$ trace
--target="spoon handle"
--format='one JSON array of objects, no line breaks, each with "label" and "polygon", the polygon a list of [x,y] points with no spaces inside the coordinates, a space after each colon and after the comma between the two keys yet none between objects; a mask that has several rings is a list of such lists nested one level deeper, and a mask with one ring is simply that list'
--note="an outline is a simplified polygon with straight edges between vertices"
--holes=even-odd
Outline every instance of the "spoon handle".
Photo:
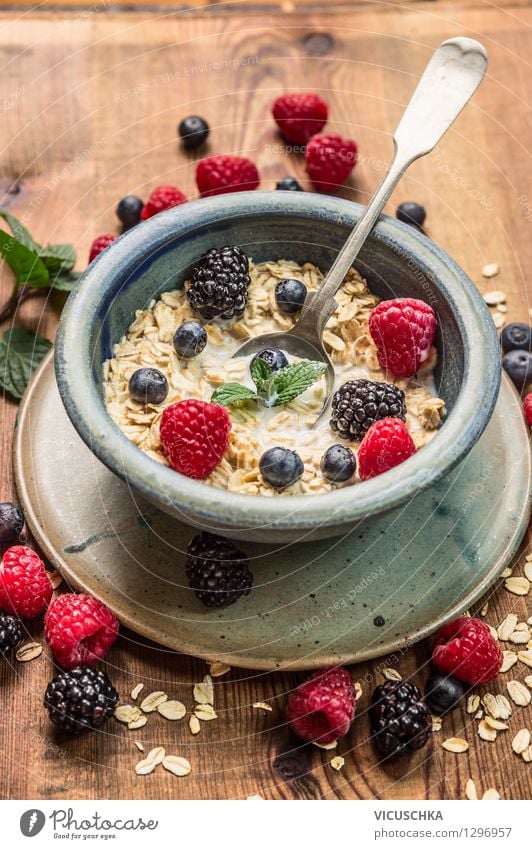
[{"label": "spoon handle", "polygon": [[462,110],[481,82],[487,67],[487,52],[479,42],[468,38],[458,37],[443,42],[434,53],[426,68],[394,134],[394,158],[387,172],[331,267],[320,288],[305,304],[298,322],[291,332],[300,337],[312,340],[321,339],[325,324],[337,305],[334,297],[401,177],[412,162],[428,153],[433,149]]}]

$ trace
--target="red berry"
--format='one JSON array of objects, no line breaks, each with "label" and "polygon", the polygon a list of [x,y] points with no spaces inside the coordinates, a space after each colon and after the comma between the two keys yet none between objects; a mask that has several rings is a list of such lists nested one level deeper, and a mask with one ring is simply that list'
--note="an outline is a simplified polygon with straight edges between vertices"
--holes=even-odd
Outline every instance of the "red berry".
[{"label": "red berry", "polygon": [[260,180],[257,168],[251,160],[241,157],[225,155],[216,155],[204,159],[199,162],[196,171],[196,180],[199,191],[202,197],[206,197],[226,193],[257,189]]},{"label": "red berry", "polygon": [[471,684],[484,684],[496,678],[499,673],[503,659],[503,654],[497,642],[492,636],[488,626],[477,618],[461,617],[442,626],[437,633],[434,644],[432,658],[433,663],[440,672],[452,675],[462,681]]},{"label": "red berry", "polygon": [[532,427],[532,393],[528,393],[524,398],[523,407],[526,421],[529,426]]},{"label": "red berry", "polygon": [[437,323],[434,311],[431,306],[420,300],[409,298],[397,298],[379,303],[371,312],[369,322],[370,334],[377,348],[378,358],[381,368],[397,377],[409,378],[418,371],[421,364],[428,358],[435,335]]},{"label": "red berry", "polygon": [[341,667],[327,667],[314,673],[291,693],[286,708],[286,716],[292,730],[302,739],[323,744],[332,742],[347,734],[355,714],[355,692],[351,678],[347,670]]},{"label": "red berry", "polygon": [[33,618],[43,611],[49,603],[53,589],[43,563],[37,553],[27,546],[17,545],[6,550],[0,564],[0,609],[8,613],[27,618]]},{"label": "red berry", "polygon": [[355,166],[357,158],[357,144],[353,141],[345,139],[338,135],[332,134],[330,135],[315,135],[308,143],[305,154],[306,166],[309,176],[316,188],[325,191],[329,188],[341,185],[348,177]]},{"label": "red berry", "polygon": [[204,479],[214,470],[221,460],[227,448],[231,426],[231,421],[226,409],[216,404],[193,399],[188,399],[169,405],[164,409],[160,425],[160,436],[163,447],[172,468],[189,478]]},{"label": "red berry", "polygon": [[91,245],[89,253],[89,264],[102,252],[111,244],[116,240],[116,236],[110,234],[107,234],[96,237]]},{"label": "red berry", "polygon": [[143,221],[163,211],[187,202],[187,198],[177,187],[170,185],[162,185],[155,188],[150,195],[140,214]]},{"label": "red berry", "polygon": [[118,621],[111,611],[99,600],[87,594],[66,593],[54,599],[45,616],[45,636],[56,660],[64,669],[72,669],[79,666],[92,666],[104,657],[117,636],[119,627]]},{"label": "red berry", "polygon": [[359,473],[362,480],[367,480],[387,471],[405,461],[416,452],[414,443],[402,419],[387,417],[375,422],[369,429],[362,440],[357,455]]},{"label": "red berry", "polygon": [[328,106],[318,95],[311,93],[301,94],[288,94],[278,97],[275,101],[272,108],[273,116],[282,134],[287,141],[305,145],[313,135],[320,132],[328,118]]}]

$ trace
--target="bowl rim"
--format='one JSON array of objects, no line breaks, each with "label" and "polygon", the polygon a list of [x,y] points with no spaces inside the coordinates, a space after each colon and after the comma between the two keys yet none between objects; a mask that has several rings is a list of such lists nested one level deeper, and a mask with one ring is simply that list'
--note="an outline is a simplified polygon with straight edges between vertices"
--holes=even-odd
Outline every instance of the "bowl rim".
[{"label": "bowl rim", "polygon": [[353,225],[365,207],[351,201],[312,193],[266,192],[256,191],[229,194],[190,202],[163,212],[123,234],[86,269],[64,307],[55,343],[55,370],[60,395],[71,421],[88,447],[109,469],[166,512],[182,511],[185,522],[190,515],[206,525],[252,530],[272,528],[304,532],[351,522],[397,507],[444,476],[468,453],[487,425],[494,408],[500,383],[501,365],[497,333],[487,305],[466,273],[440,248],[416,229],[383,215],[372,232],[373,237],[414,259],[450,306],[463,340],[465,367],[455,405],[435,438],[403,464],[360,485],[320,494],[289,496],[290,511],[286,497],[273,498],[231,492],[190,479],[150,458],[125,436],[108,414],[94,376],[92,364],[92,332],[102,296],[114,276],[123,281],[142,262],[176,238],[221,221],[267,215],[318,219],[319,224]]}]

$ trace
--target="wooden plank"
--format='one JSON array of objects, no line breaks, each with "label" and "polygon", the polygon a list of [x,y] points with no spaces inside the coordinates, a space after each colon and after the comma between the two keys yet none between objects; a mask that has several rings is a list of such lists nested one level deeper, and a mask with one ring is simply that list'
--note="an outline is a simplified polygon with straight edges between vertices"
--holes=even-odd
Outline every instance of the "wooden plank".
[{"label": "wooden plank", "polygon": [[[146,195],[157,182],[175,182],[193,198],[195,155],[186,156],[176,148],[175,125],[184,113],[204,113],[213,128],[209,151],[246,153],[258,161],[264,189],[288,171],[305,180],[302,160],[284,149],[269,116],[269,103],[280,91],[303,88],[321,91],[332,107],[329,129],[358,139],[362,159],[344,195],[364,201],[375,186],[390,155],[392,130],[433,47],[456,31],[485,41],[491,56],[488,78],[435,155],[415,164],[388,208],[410,198],[427,205],[429,234],[460,263],[484,291],[494,286],[508,292],[509,319],[526,319],[530,289],[526,281],[531,267],[529,162],[526,141],[531,136],[529,55],[532,12],[526,8],[468,8],[448,3],[445,15],[367,5],[340,13],[314,11],[288,18],[262,14],[193,16],[135,13],[90,16],[0,13],[0,45],[4,67],[1,92],[4,146],[0,158],[0,185],[5,194],[15,182],[19,193],[6,193],[1,203],[24,220],[39,241],[74,241],[82,266],[93,236],[115,230],[114,206],[126,191]],[[5,707],[0,719],[0,796],[11,798],[240,798],[257,792],[269,798],[463,798],[466,779],[472,775],[482,790],[494,785],[505,798],[530,798],[530,769],[511,752],[511,731],[492,744],[479,742],[472,719],[461,709],[445,721],[444,736],[467,736],[470,752],[459,757],[442,751],[439,739],[409,762],[379,767],[368,738],[367,702],[383,664],[395,667],[421,685],[427,675],[428,646],[421,644],[408,652],[351,670],[364,689],[353,733],[339,745],[347,766],[338,774],[329,767],[331,753],[298,747],[283,723],[285,696],[302,676],[233,672],[216,682],[218,721],[203,724],[200,736],[192,739],[185,722],[169,723],[159,717],[135,735],[111,721],[104,732],[68,742],[53,739],[40,701],[52,667],[48,656],[25,666],[0,666],[0,681]],[[144,681],[146,690],[164,688],[191,707],[191,685],[207,671],[204,663],[168,652],[125,632],[110,656],[109,672],[124,697],[137,681]],[[134,738],[191,758],[193,774],[180,782],[160,770],[146,778],[134,776]],[[15,321],[52,336],[59,306],[36,299],[25,303]],[[12,497],[10,451],[15,405],[3,403],[0,442],[2,499]],[[486,620],[495,625],[511,610],[526,620],[526,601],[495,587]],[[488,260],[500,263],[502,273],[490,283],[481,277],[481,268]],[[516,709],[511,729],[531,724],[531,709]],[[251,708],[253,702],[266,700],[275,705],[272,715]],[[10,274],[2,267],[0,285],[5,298],[11,286]],[[42,639],[40,623],[32,623],[29,633]],[[515,670],[490,688],[498,693]]]}]

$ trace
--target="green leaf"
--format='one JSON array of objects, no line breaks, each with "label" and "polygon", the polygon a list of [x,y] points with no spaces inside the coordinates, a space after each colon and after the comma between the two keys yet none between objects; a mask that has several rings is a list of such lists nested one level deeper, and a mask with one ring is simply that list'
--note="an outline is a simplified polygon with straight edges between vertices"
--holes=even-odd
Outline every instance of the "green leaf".
[{"label": "green leaf", "polygon": [[260,391],[265,381],[269,379],[272,374],[272,371],[269,365],[259,357],[255,357],[251,365],[251,375],[258,391]]},{"label": "green leaf", "polygon": [[26,247],[33,251],[35,251],[40,248],[40,245],[34,241],[29,232],[21,222],[16,217],[5,211],[0,211],[0,215],[6,222],[9,226],[15,238]]},{"label": "green leaf", "polygon": [[328,366],[323,362],[302,360],[298,363],[290,365],[274,373],[270,393],[269,402],[270,406],[277,406],[288,403],[303,392],[322,376]]},{"label": "green leaf", "polygon": [[225,407],[232,405],[240,405],[249,400],[257,400],[257,395],[249,388],[237,383],[230,382],[223,385],[214,390],[211,401]]},{"label": "green leaf", "polygon": [[50,341],[30,331],[19,329],[11,329],[6,331],[0,341],[0,387],[14,398],[20,399],[34,370],[53,345]]},{"label": "green leaf", "polygon": [[0,230],[0,252],[15,274],[18,285],[22,284],[26,284],[33,287],[45,287],[49,285],[49,274],[47,268],[38,256],[31,250],[12,236],[8,235],[5,231]]},{"label": "green leaf", "polygon": [[74,247],[70,244],[57,244],[39,248],[36,252],[50,273],[54,273],[58,271],[70,271],[74,267],[76,260],[76,253]]},{"label": "green leaf", "polygon": [[50,282],[50,288],[54,290],[65,292],[71,292],[75,287],[78,281],[81,276],[81,272],[74,271],[60,272],[54,276],[51,277]]}]

